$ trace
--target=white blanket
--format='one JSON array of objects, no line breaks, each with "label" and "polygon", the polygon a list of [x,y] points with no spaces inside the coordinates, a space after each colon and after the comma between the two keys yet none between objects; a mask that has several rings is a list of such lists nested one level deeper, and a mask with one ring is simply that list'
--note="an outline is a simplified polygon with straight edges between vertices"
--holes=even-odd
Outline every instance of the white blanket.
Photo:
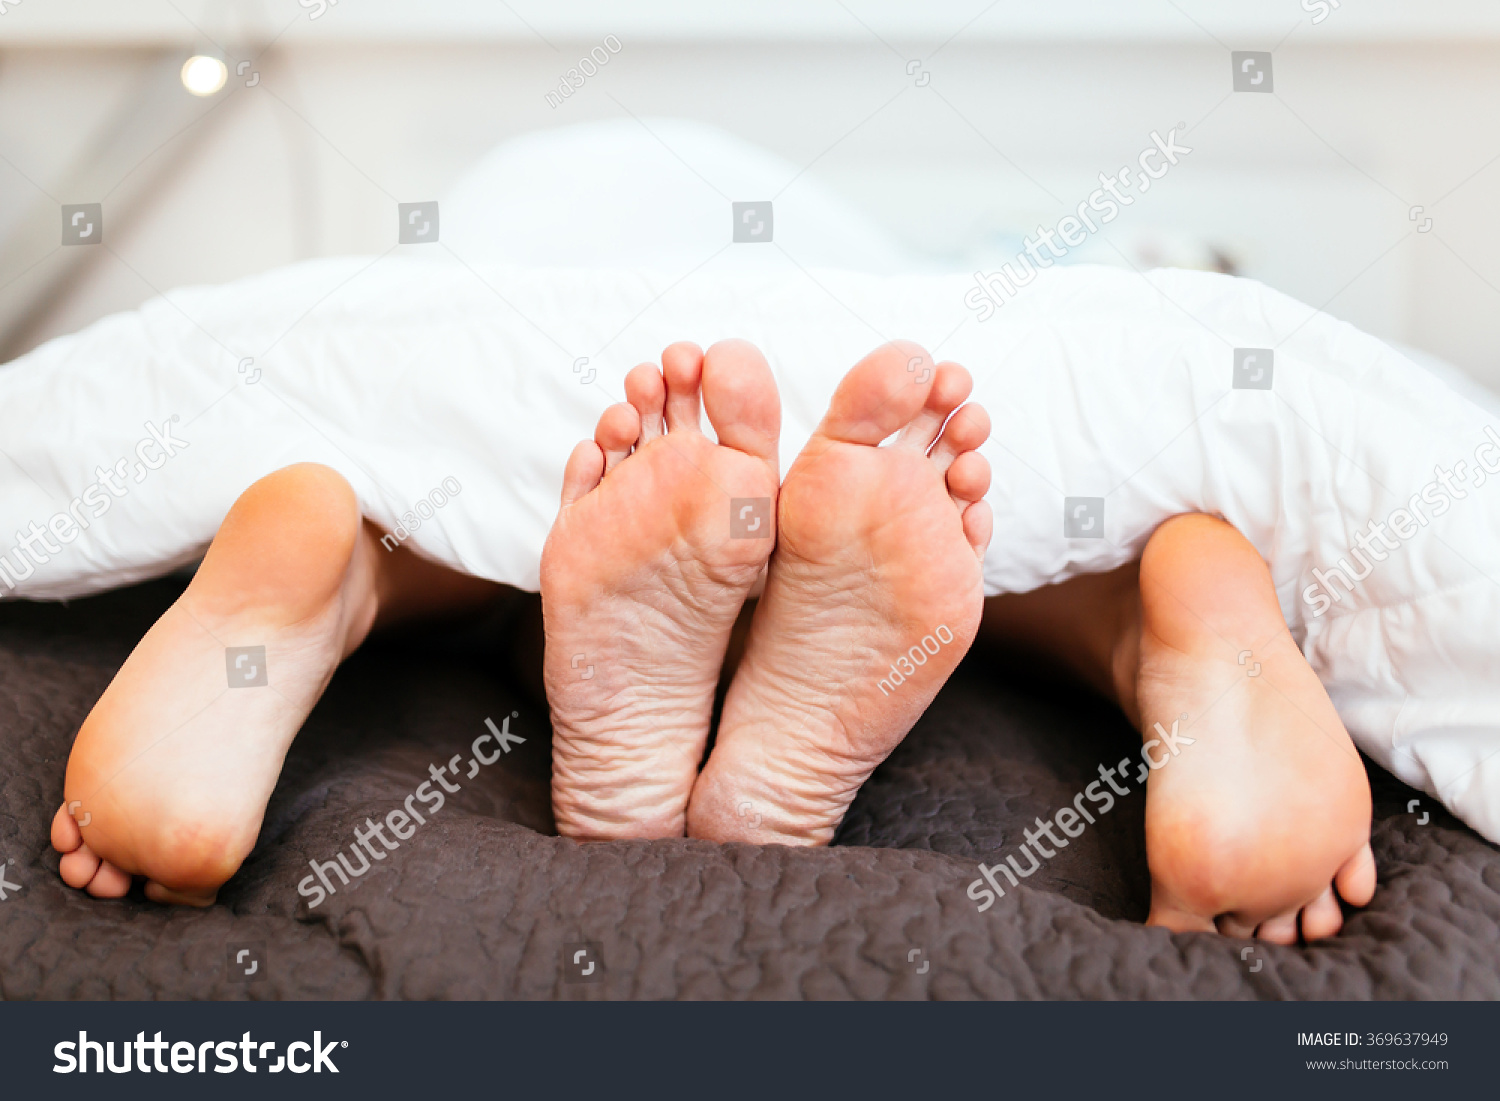
[{"label": "white blanket", "polygon": [[[340,470],[355,487],[367,515],[386,529],[411,529],[406,544],[459,570],[533,590],[568,451],[621,392],[624,373],[674,340],[746,337],[765,351],[782,389],[784,468],[806,440],[842,372],[883,339],[905,336],[969,367],[995,426],[989,445],[996,530],[984,567],[987,594],[1024,590],[1130,561],[1163,518],[1192,509],[1222,514],[1269,560],[1287,619],[1361,749],[1406,781],[1434,795],[1488,838],[1500,839],[1500,685],[1495,659],[1500,621],[1500,494],[1483,469],[1500,465],[1486,413],[1379,341],[1250,281],[1170,270],[1141,275],[1094,268],[1053,269],[982,324],[964,303],[975,283],[961,276],[883,278],[829,271],[676,277],[624,272],[477,268],[434,249],[424,255],[312,262],[219,288],[185,290],[49,343],[0,371],[0,571],[0,591],[28,598],[69,598],[162,573],[199,555],[232,502],[256,478],[295,461],[317,460]],[[1235,348],[1273,349],[1272,390],[1235,388]],[[1385,521],[1389,547],[1350,553],[1371,521]],[[1350,591],[1328,572],[1342,560],[1362,578]],[[1104,499],[1072,504],[1076,538],[1064,532],[1067,498]]]}]

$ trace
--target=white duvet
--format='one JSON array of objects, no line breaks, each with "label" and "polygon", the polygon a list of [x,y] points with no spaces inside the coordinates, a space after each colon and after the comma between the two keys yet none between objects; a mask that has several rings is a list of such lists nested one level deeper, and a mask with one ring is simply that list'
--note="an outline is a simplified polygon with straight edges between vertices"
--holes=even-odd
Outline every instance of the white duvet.
[{"label": "white duvet", "polygon": [[[618,270],[516,269],[477,263],[442,245],[382,257],[311,262],[218,288],[186,289],[42,346],[0,372],[0,593],[27,598],[70,598],[163,573],[200,555],[234,498],[256,478],[295,461],[323,461],[350,479],[368,516],[424,555],[478,576],[535,590],[541,546],[556,510],[564,459],[621,391],[624,373],[674,341],[744,337],[762,348],[777,375],[784,407],[783,470],[805,442],[843,371],[882,340],[902,336],[969,367],[991,417],[994,532],[984,567],[987,594],[1021,591],[1132,560],[1161,520],[1190,509],[1219,513],[1243,532],[1269,561],[1287,619],[1360,748],[1404,780],[1430,793],[1491,840],[1500,840],[1500,476],[1500,439],[1485,411],[1378,340],[1251,281],[1191,272],[1053,268],[982,324],[964,300],[976,287],[970,276],[874,276],[805,268],[661,275]],[[1271,389],[1235,388],[1236,349],[1265,349],[1242,377],[1270,365]]]}]

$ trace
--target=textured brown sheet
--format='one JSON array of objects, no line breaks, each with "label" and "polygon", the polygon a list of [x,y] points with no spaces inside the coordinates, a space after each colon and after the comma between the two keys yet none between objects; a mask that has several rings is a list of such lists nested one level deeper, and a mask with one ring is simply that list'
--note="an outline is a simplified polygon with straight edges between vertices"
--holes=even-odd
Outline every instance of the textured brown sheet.
[{"label": "textured brown sheet", "polygon": [[[1048,816],[1092,779],[1096,765],[1133,751],[1131,730],[1108,708],[1072,693],[1007,685],[975,655],[858,798],[834,848],[816,851],[679,841],[580,845],[551,836],[545,708],[493,675],[503,628],[369,645],[342,669],[293,749],[255,852],[210,910],[160,908],[139,897],[101,903],[62,886],[46,836],[74,731],[133,643],[181,586],[168,580],[67,605],[0,605],[0,856],[13,889],[0,905],[0,995],[10,998],[1500,998],[1500,853],[1442,812],[1421,826],[1404,804],[1415,795],[1373,767],[1377,802],[1374,846],[1382,877],[1373,905],[1351,916],[1341,937],[1313,948],[1277,948],[1205,935],[1172,935],[1140,926],[1148,896],[1138,793],[982,916],[964,893],[980,862],[1012,849],[1035,815]],[[331,860],[366,817],[382,818],[442,763],[513,711],[512,731],[529,740],[469,781],[428,824],[360,879],[310,912],[296,890],[312,859]],[[563,949],[594,941],[602,955],[602,982],[571,982]],[[245,945],[262,961],[252,981],[234,981],[228,959]]]}]

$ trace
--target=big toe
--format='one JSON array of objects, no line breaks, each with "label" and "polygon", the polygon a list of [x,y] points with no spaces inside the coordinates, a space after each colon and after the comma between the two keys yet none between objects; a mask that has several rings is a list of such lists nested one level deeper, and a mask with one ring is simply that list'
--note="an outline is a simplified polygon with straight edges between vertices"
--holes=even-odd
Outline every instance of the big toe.
[{"label": "big toe", "polygon": [[935,369],[931,356],[918,345],[907,341],[894,341],[874,350],[851,369],[842,380],[818,429],[819,435],[846,442],[875,446],[913,421],[923,409],[933,385]]},{"label": "big toe", "polygon": [[704,406],[720,444],[768,460],[776,460],[781,418],[779,395],[774,376],[763,355],[752,343],[738,339],[729,339],[713,344],[704,356],[702,367],[702,393]]}]

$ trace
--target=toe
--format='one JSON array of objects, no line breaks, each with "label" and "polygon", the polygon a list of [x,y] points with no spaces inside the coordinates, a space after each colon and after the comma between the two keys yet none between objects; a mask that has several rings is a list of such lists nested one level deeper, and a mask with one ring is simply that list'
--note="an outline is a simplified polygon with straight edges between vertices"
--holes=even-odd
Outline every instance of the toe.
[{"label": "toe", "polygon": [[[595,488],[604,473],[604,453],[597,444],[591,441],[583,441],[576,445],[565,465],[562,495],[562,506],[566,508]],[[54,846],[57,826],[54,820]]]},{"label": "toe", "polygon": [[642,363],[626,375],[625,390],[627,400],[640,414],[640,444],[644,444],[662,435],[664,430],[664,409],[666,397],[666,385],[659,368],[649,363]]},{"label": "toe", "polygon": [[699,394],[703,365],[703,353],[698,346],[689,342],[679,342],[668,347],[661,355],[665,385],[665,417],[668,432],[701,431],[700,403]]},{"label": "toe", "polygon": [[932,359],[922,348],[910,342],[896,341],[878,348],[849,371],[841,382],[817,431],[818,435],[846,442],[876,446],[909,423],[924,408],[933,380]]},{"label": "toe", "polygon": [[945,470],[961,456],[974,452],[989,437],[990,421],[987,412],[982,406],[970,402],[952,415],[943,429],[941,437],[931,451],[931,457],[941,470]]},{"label": "toe", "polygon": [[965,538],[982,562],[991,538],[993,521],[991,509],[987,501],[979,500],[968,506],[962,514],[962,522]]},{"label": "toe", "polygon": [[715,343],[704,356],[702,367],[702,400],[720,444],[771,461],[776,460],[780,425],[779,395],[773,373],[760,351],[746,340],[731,339]]},{"label": "toe", "polygon": [[87,846],[81,844],[63,856],[59,864],[59,873],[64,882],[76,889],[82,889],[88,885],[98,870],[102,862]]},{"label": "toe", "polygon": [[603,471],[605,475],[627,456],[641,434],[641,416],[634,406],[628,403],[619,403],[608,408],[601,417],[596,428],[595,441],[604,454]]},{"label": "toe", "polygon": [[977,451],[963,452],[948,468],[946,480],[949,494],[961,510],[984,497],[990,485],[991,473],[988,461]]},{"label": "toe", "polygon": [[1363,906],[1368,904],[1372,898],[1376,887],[1376,866],[1370,846],[1367,842],[1356,855],[1347,862],[1338,872],[1335,879],[1335,885],[1340,896],[1353,906]]},{"label": "toe", "polygon": [[925,403],[920,411],[901,431],[895,445],[921,451],[925,454],[937,439],[950,415],[967,399],[972,388],[972,380],[967,370],[956,363],[943,363],[938,365]]},{"label": "toe", "polygon": [[96,898],[109,899],[122,897],[128,893],[131,885],[131,876],[106,861],[100,861],[98,869],[86,886],[87,893]]},{"label": "toe", "polygon": [[1279,945],[1293,945],[1297,942],[1298,929],[1297,925],[1298,911],[1294,909],[1277,915],[1262,922],[1255,934],[1258,938]]},{"label": "toe", "polygon": [[1306,907],[1302,913],[1302,935],[1308,942],[1334,935],[1342,928],[1343,915],[1331,884],[1317,899]]},{"label": "toe", "polygon": [[50,841],[56,851],[66,854],[78,849],[82,843],[81,833],[74,818],[67,813],[67,805],[60,806],[51,824]]}]

